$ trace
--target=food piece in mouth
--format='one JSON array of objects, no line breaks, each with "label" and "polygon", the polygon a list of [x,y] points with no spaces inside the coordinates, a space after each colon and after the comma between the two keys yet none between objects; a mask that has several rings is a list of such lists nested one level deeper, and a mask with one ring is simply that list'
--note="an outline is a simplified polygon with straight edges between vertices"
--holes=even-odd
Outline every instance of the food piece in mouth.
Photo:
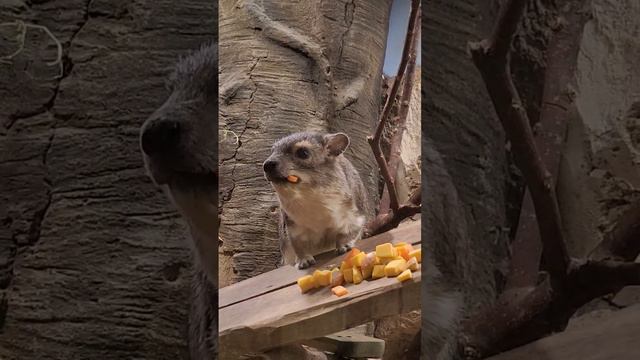
[{"label": "food piece in mouth", "polygon": [[299,181],[299,177],[298,177],[294,175],[291,175],[287,176],[287,181],[289,181],[291,183],[298,183]]}]

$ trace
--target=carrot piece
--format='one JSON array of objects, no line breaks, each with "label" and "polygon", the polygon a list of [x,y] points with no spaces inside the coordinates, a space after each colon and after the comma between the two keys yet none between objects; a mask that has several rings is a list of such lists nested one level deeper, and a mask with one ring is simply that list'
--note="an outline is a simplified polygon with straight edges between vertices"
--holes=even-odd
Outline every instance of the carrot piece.
[{"label": "carrot piece", "polygon": [[331,290],[336,296],[340,297],[347,294],[348,293],[347,289],[342,286],[336,286],[331,289]]},{"label": "carrot piece", "polygon": [[287,175],[287,180],[292,183],[296,183],[300,180],[299,179],[297,176],[293,175],[289,175],[288,177]]}]

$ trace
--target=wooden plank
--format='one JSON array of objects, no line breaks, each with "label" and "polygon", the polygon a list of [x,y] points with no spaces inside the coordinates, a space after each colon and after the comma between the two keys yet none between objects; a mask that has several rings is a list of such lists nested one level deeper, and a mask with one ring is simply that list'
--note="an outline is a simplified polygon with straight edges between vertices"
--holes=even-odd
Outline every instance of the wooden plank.
[{"label": "wooden plank", "polygon": [[[292,266],[285,266],[259,275],[220,289],[219,292],[219,310],[233,304],[271,292],[296,283],[297,279],[303,276],[311,273],[316,269],[331,264],[338,264],[343,256],[338,256],[333,252],[320,255],[317,258],[318,263],[313,267],[309,269],[300,270]],[[405,242],[413,244],[419,244],[421,239],[420,228],[420,220],[401,224],[399,227],[388,232],[362,240],[355,246],[361,250],[370,251],[374,250],[376,245],[387,242],[395,243],[400,242]]]},{"label": "wooden plank", "polygon": [[583,319],[578,319],[579,323],[563,332],[548,337],[490,358],[489,360],[525,360],[534,359],[557,360],[573,359],[588,360],[633,360],[640,359],[640,304],[624,309],[604,314],[595,314],[583,315]]},{"label": "wooden plank", "polygon": [[331,295],[329,288],[322,288],[302,295],[296,284],[220,309],[219,314],[220,318],[219,329],[220,354],[224,354],[225,358],[235,358],[250,352],[256,352],[298,341],[311,339],[341,331],[366,322],[385,317],[409,312],[420,308],[420,286],[421,274],[417,271],[412,280],[401,283],[394,278],[386,278],[363,282],[357,285],[347,284],[349,294],[340,298]]},{"label": "wooden plank", "polygon": [[314,348],[349,358],[381,358],[384,354],[385,344],[384,340],[379,339],[358,333],[350,329],[324,337],[311,340],[305,341],[303,343]]}]

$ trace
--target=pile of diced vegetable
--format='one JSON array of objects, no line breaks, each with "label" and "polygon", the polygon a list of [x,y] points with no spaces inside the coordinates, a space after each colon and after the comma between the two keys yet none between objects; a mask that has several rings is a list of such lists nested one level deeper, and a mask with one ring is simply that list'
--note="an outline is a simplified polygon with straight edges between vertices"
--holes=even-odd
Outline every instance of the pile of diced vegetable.
[{"label": "pile of diced vegetable", "polygon": [[351,249],[345,256],[339,268],[317,270],[311,275],[307,275],[298,279],[297,283],[303,293],[316,288],[330,286],[332,293],[339,297],[348,293],[347,289],[341,285],[348,283],[358,284],[365,280],[371,279],[373,280],[385,277],[396,277],[399,281],[403,282],[412,278],[412,271],[419,271],[421,260],[421,249],[414,249],[411,244],[401,242],[396,244],[386,243],[377,245],[375,251],[369,253],[363,252],[356,248]]}]

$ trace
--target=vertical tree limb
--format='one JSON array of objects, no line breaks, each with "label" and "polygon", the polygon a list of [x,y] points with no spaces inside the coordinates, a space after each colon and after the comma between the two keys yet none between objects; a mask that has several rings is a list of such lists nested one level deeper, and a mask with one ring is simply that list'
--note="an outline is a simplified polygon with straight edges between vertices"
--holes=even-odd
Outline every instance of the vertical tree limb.
[{"label": "vertical tree limb", "polygon": [[469,43],[468,48],[473,61],[481,74],[500,121],[511,144],[516,164],[522,172],[533,201],[543,246],[543,257],[550,274],[552,283],[565,282],[569,261],[569,257],[562,233],[560,213],[555,192],[553,180],[537,150],[529,120],[512,80],[509,67],[509,52],[516,30],[525,10],[526,0],[508,0],[501,9],[497,24],[490,38],[477,42]]}]

